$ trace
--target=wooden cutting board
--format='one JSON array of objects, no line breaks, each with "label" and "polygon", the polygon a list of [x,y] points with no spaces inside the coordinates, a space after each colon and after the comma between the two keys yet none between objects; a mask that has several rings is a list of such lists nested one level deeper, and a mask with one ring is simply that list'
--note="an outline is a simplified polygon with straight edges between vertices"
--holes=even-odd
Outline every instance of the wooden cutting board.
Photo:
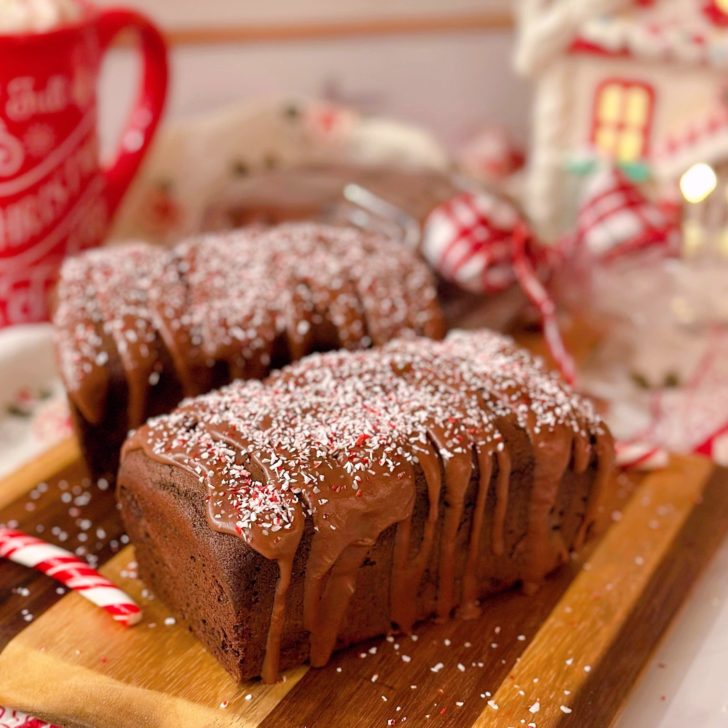
[{"label": "wooden cutting board", "polygon": [[130,630],[121,627],[75,594],[60,596],[50,578],[8,563],[0,563],[0,703],[29,712],[65,726],[91,726],[95,728],[236,726],[371,726],[435,724],[445,726],[606,726],[612,723],[642,668],[698,574],[728,530],[728,472],[698,457],[674,457],[667,469],[640,477],[620,475],[615,485],[617,501],[608,532],[590,548],[585,565],[575,561],[552,577],[534,598],[509,591],[488,601],[481,617],[475,621],[419,625],[414,638],[376,639],[337,655],[326,669],[295,669],[274,687],[252,682],[237,686],[181,624],[174,624],[164,606],[149,597],[133,573],[133,549],[125,545],[111,492],[88,482],[70,441],[0,486],[0,522],[16,522],[22,528],[98,556],[102,571],[138,599],[144,610],[144,622]]}]

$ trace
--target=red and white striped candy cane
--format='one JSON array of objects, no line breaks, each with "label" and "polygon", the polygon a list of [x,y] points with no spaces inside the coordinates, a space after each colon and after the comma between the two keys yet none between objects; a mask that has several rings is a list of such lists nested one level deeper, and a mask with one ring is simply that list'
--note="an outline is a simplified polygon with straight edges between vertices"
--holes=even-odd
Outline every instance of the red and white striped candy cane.
[{"label": "red and white striped candy cane", "polygon": [[664,448],[646,441],[633,440],[629,441],[617,441],[615,445],[617,465],[625,469],[648,470],[662,469],[667,466],[669,459],[669,454]]},{"label": "red and white striped candy cane", "polygon": [[114,620],[126,626],[130,626],[139,622],[141,618],[141,610],[132,599],[102,575],[68,551],[16,530],[0,527],[0,558],[4,558],[21,565],[33,568],[55,579],[109,613]]},{"label": "red and white striped candy cane", "polygon": [[54,725],[33,717],[21,711],[13,710],[0,705],[0,728],[59,728]]}]

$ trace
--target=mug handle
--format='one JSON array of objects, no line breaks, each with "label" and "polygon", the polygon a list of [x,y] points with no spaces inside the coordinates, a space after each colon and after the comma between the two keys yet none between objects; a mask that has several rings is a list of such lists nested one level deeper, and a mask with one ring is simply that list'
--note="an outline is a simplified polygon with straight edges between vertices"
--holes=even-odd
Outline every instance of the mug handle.
[{"label": "mug handle", "polygon": [[106,52],[115,36],[123,30],[131,29],[138,32],[139,40],[138,49],[142,56],[143,65],[140,87],[136,101],[121,137],[120,146],[115,158],[104,170],[107,186],[106,194],[110,218],[114,213],[131,182],[151,142],[160,120],[165,103],[169,76],[166,43],[160,31],[150,20],[141,14],[131,10],[111,8],[100,10],[97,28],[102,54]]}]

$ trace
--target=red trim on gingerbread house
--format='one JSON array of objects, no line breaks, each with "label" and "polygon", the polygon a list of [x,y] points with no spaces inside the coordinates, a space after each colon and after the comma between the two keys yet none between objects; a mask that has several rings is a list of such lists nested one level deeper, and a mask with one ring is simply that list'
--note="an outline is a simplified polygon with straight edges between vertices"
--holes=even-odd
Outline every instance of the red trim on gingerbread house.
[{"label": "red trim on gingerbread house", "polygon": [[678,132],[671,134],[656,147],[652,157],[655,164],[655,170],[660,177],[666,178],[677,177],[694,163],[700,161],[710,163],[728,158],[728,107],[721,106],[716,108],[707,115],[691,122]]}]

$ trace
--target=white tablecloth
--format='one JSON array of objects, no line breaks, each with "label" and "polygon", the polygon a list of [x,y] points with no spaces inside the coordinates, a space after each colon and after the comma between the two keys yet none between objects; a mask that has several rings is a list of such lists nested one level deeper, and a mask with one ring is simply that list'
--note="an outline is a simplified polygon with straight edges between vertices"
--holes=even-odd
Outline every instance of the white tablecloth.
[{"label": "white tablecloth", "polygon": [[0,330],[0,478],[14,470],[70,433],[70,428],[64,396],[57,376],[52,347],[50,325],[33,325]]}]

